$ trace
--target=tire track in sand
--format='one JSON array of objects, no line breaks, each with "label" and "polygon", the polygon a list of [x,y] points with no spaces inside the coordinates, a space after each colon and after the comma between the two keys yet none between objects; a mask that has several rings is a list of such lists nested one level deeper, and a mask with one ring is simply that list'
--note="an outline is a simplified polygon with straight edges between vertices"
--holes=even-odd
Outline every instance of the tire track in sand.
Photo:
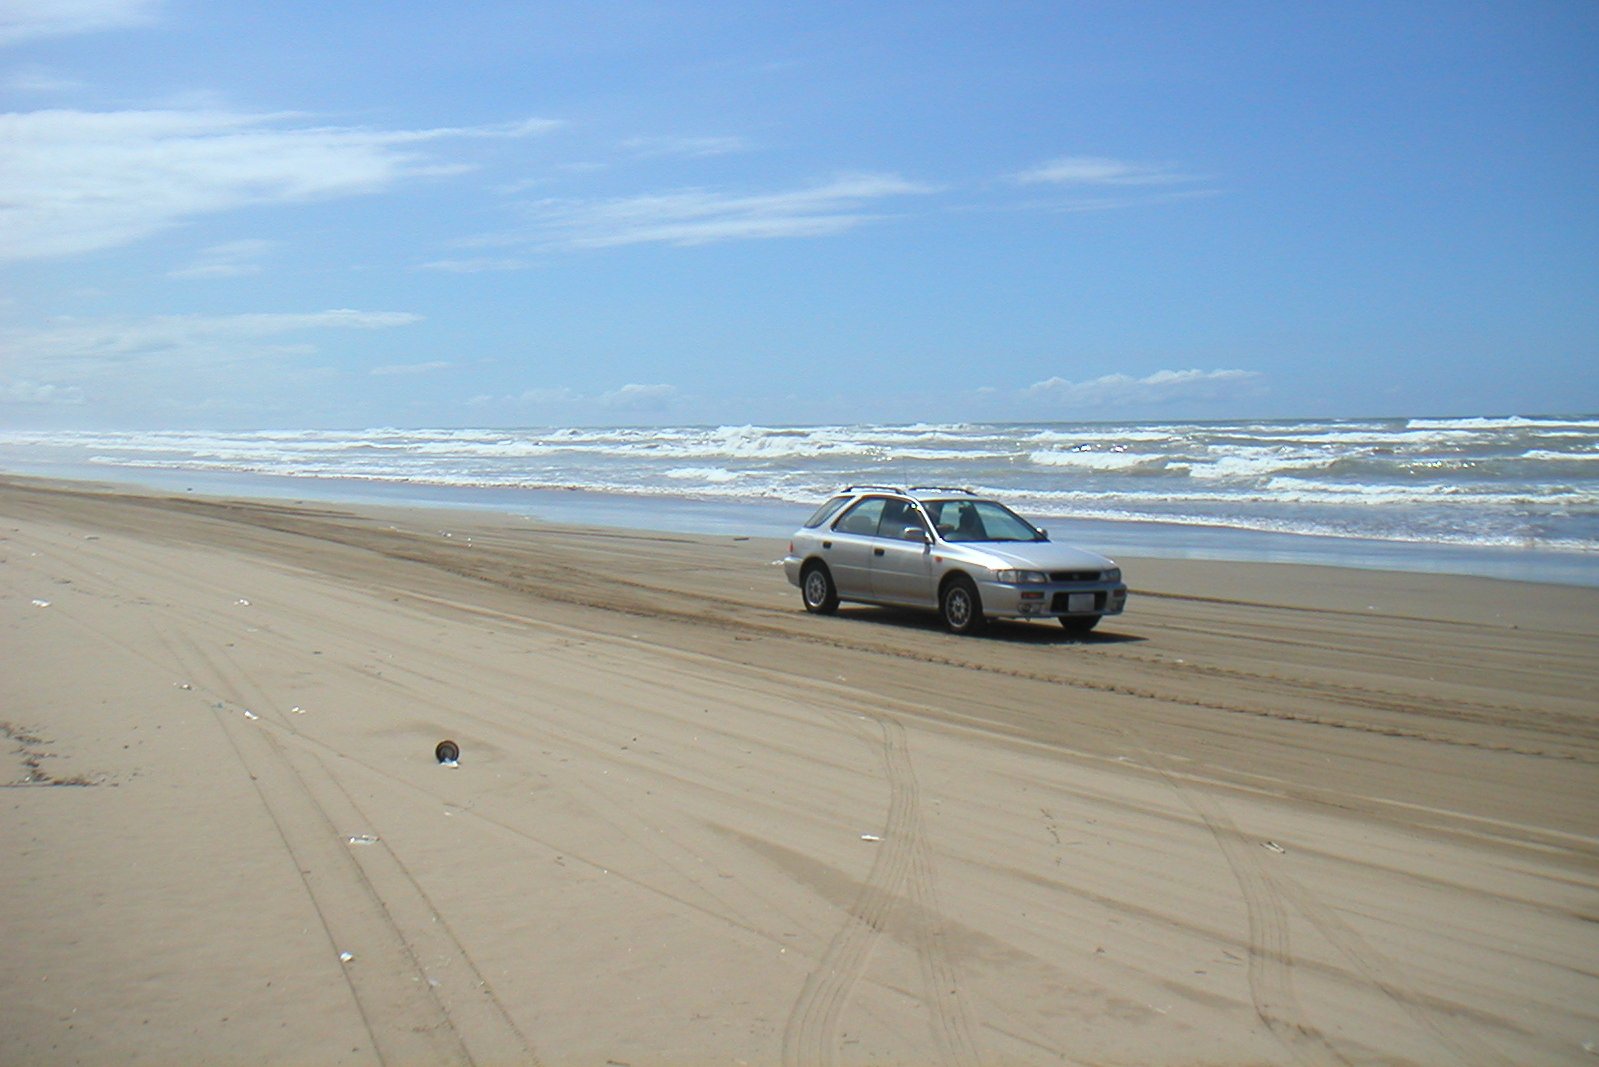
[{"label": "tire track in sand", "polygon": [[175,659],[193,675],[196,688],[221,699],[211,709],[268,814],[320,920],[379,1060],[386,1064],[539,1063],[533,1049],[400,858],[379,840],[356,858],[349,831],[372,825],[320,760],[283,744],[293,729],[250,710],[249,677],[235,663],[221,662],[188,639],[157,631]]},{"label": "tire track in sand", "polygon": [[868,717],[879,726],[890,797],[880,845],[870,871],[848,913],[807,980],[790,1013],[781,1046],[784,1067],[828,1067],[835,1062],[839,1022],[878,942],[908,896],[916,902],[912,936],[923,974],[924,995],[940,1060],[951,1067],[974,1067],[980,1062],[972,1037],[972,1027],[940,931],[931,928],[939,917],[929,856],[921,822],[918,789],[902,724],[891,718]]},{"label": "tire track in sand", "polygon": [[[975,1067],[981,1063],[973,1036],[976,1030],[967,1002],[961,997],[958,973],[945,944],[931,856],[921,818],[919,792],[903,725],[893,718],[859,712],[831,714],[842,720],[872,722],[879,730],[890,800],[880,848],[844,923],[820,958],[791,1010],[783,1039],[783,1062],[790,1067],[830,1064],[835,1060],[838,1023],[878,941],[907,898],[916,905],[900,928],[907,930],[920,965],[930,1025],[940,1062],[954,1067]],[[797,680],[795,674],[749,664],[732,664],[696,651],[602,633],[610,641],[691,663],[712,662],[788,688]],[[410,593],[410,598],[471,616],[510,621],[552,633],[593,637],[594,631],[565,624],[533,621],[524,616],[434,595]],[[806,676],[805,684],[854,705],[860,697],[855,689]],[[906,714],[918,714],[922,708],[905,702]],[[728,913],[709,911],[726,922]]]},{"label": "tire track in sand", "polygon": [[1488,1067],[1513,1067],[1513,1063],[1467,1031],[1449,1015],[1425,1008],[1416,995],[1378,952],[1328,905],[1290,875],[1267,874],[1281,893],[1364,975],[1367,980],[1452,1053],[1459,1063],[1484,1065]]},{"label": "tire track in sand", "polygon": [[1215,796],[1188,784],[1148,747],[1140,743],[1143,754],[1163,779],[1203,821],[1218,844],[1243,894],[1249,925],[1248,983],[1257,1015],[1297,1061],[1308,1066],[1328,1061],[1346,1065],[1365,1058],[1353,1049],[1347,1056],[1329,1036],[1310,1023],[1294,989],[1288,918],[1289,905],[1309,922],[1368,982],[1460,1062],[1510,1067],[1510,1062],[1475,1038],[1448,1016],[1427,1008],[1389,962],[1318,896],[1285,871],[1268,869],[1260,858],[1259,842],[1245,835]]},{"label": "tire track in sand", "polygon": [[1242,893],[1248,922],[1248,983],[1256,1015],[1298,1063],[1311,1067],[1330,1061],[1345,1066],[1352,1062],[1318,1029],[1309,1022],[1295,990],[1287,907],[1281,893],[1255,857],[1249,842],[1214,796],[1184,786],[1157,755],[1145,747],[1145,757],[1185,803],[1198,815],[1213,836]]}]

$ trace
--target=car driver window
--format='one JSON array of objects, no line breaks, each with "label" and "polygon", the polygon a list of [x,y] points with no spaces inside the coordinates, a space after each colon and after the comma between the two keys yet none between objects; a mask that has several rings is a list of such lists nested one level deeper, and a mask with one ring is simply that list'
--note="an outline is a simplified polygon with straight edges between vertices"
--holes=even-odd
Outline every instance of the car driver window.
[{"label": "car driver window", "polygon": [[894,500],[886,502],[881,515],[877,532],[879,536],[895,538],[899,537],[907,523],[914,521],[914,518],[905,502]]}]

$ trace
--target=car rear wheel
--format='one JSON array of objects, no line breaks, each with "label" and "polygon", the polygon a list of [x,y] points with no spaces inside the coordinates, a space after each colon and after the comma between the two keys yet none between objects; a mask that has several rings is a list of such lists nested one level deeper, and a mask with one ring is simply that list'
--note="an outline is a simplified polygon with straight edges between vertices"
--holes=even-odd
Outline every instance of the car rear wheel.
[{"label": "car rear wheel", "polygon": [[980,599],[977,589],[970,579],[963,576],[956,576],[945,585],[940,596],[940,613],[947,628],[954,634],[970,634],[982,629],[984,618]]},{"label": "car rear wheel", "polygon": [[1101,620],[1102,616],[1098,615],[1090,616],[1064,616],[1059,618],[1060,623],[1069,633],[1085,634],[1093,630]]},{"label": "car rear wheel", "polygon": [[801,584],[802,596],[807,612],[819,614],[830,614],[838,608],[839,600],[834,583],[826,566],[820,563],[812,563],[802,573]]}]

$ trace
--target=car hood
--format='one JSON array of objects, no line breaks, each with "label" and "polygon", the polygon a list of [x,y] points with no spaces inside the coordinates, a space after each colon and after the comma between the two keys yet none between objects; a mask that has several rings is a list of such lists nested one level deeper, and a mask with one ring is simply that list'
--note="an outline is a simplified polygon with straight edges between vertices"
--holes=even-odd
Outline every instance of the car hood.
[{"label": "car hood", "polygon": [[1053,571],[1067,570],[1109,569],[1115,565],[1109,559],[1094,552],[1055,542],[975,542],[952,544],[947,546],[987,566],[998,568],[1011,568]]}]

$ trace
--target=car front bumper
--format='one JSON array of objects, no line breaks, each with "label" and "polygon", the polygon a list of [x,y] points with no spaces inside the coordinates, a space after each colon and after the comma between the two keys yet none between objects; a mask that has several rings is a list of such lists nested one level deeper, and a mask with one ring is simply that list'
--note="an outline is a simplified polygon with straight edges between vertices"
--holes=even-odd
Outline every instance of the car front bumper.
[{"label": "car front bumper", "polygon": [[1121,583],[1095,585],[1042,583],[1016,584],[980,581],[978,585],[984,615],[989,617],[1022,619],[1033,618],[1085,617],[1120,614],[1125,609],[1128,588]]}]

